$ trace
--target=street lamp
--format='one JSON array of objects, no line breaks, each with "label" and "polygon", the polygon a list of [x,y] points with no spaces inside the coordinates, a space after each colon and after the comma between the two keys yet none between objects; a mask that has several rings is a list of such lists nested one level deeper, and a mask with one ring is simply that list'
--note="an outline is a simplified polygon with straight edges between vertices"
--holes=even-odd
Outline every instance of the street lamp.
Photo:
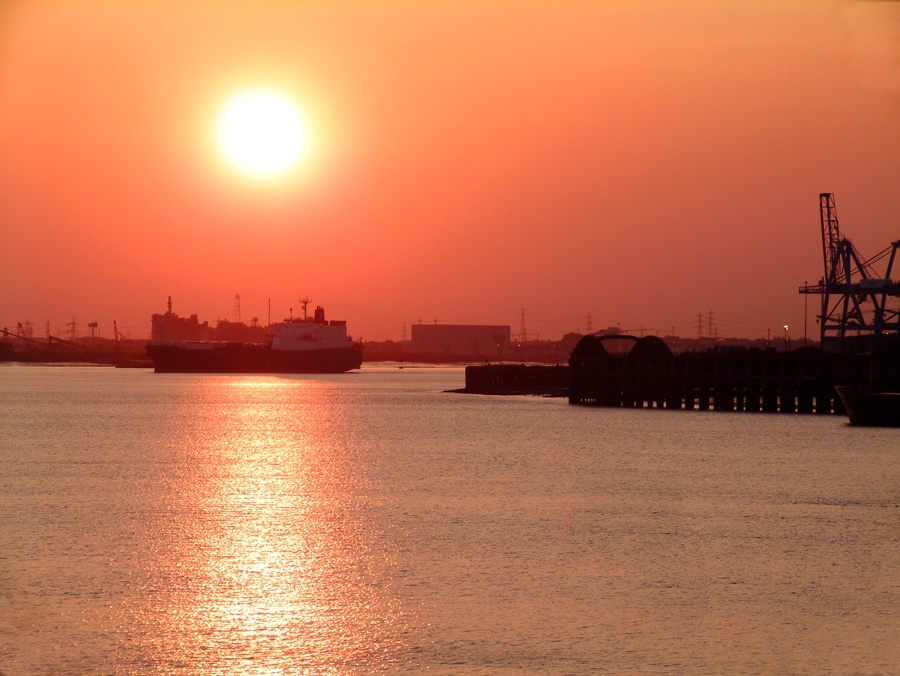
[{"label": "street lamp", "polygon": [[[804,340],[803,344],[805,348],[807,344],[807,329],[808,307],[808,293],[804,295]],[[804,280],[804,287],[809,284]]]},{"label": "street lamp", "polygon": [[786,352],[789,349],[788,344],[788,329],[789,327],[786,323],[783,328],[784,328],[784,334],[785,348]]}]

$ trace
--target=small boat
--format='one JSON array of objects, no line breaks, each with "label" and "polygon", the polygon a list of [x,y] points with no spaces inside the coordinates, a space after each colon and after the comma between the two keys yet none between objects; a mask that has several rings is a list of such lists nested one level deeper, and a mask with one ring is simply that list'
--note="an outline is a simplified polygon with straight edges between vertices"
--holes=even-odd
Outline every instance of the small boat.
[{"label": "small boat", "polygon": [[851,425],[863,426],[900,427],[900,391],[883,390],[853,386],[836,386],[835,388],[845,407]]}]

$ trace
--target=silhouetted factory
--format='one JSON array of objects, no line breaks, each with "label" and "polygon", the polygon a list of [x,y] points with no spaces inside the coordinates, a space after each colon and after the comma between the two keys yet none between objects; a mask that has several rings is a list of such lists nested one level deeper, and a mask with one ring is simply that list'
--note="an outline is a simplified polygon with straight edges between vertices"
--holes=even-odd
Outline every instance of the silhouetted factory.
[{"label": "silhouetted factory", "polygon": [[181,317],[172,311],[172,300],[169,296],[166,313],[154,313],[151,317],[151,342],[204,341],[230,341],[261,342],[265,340],[267,333],[267,327],[261,326],[255,320],[249,325],[238,321],[218,320],[216,326],[212,327],[207,321],[199,322],[198,315],[194,314],[189,317]]}]

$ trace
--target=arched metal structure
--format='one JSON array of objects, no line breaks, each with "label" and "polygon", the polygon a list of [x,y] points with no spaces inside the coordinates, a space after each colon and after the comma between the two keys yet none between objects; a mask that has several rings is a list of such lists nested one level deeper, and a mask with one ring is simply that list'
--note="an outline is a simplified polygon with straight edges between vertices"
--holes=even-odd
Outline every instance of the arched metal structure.
[{"label": "arched metal structure", "polygon": [[[665,343],[657,336],[607,335],[590,334],[583,337],[575,347],[569,360],[571,380],[569,403],[609,406],[664,406],[668,393],[665,384],[671,371],[674,355]],[[626,354],[611,354],[603,343],[621,341],[632,343]]]},{"label": "arched metal structure", "polygon": [[632,361],[669,360],[674,358],[672,351],[658,336],[649,335],[639,339],[628,354],[628,359]]},{"label": "arched metal structure", "polygon": [[601,336],[593,334],[589,334],[582,337],[576,345],[571,354],[570,360],[582,361],[589,360],[604,360],[608,358],[608,354],[603,346]]}]

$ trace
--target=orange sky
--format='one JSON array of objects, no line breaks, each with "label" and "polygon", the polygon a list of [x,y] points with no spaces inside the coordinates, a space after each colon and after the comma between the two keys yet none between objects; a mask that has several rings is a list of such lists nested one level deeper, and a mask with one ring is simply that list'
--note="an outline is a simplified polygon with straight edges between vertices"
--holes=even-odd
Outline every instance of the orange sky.
[{"label": "orange sky", "polygon": [[[111,338],[113,319],[134,337],[148,336],[150,318],[173,295],[175,312],[208,320],[231,318],[235,293],[241,295],[243,319],[283,316],[306,294],[365,340],[397,339],[415,321],[510,324],[517,335],[524,307],[529,337],[557,338],[566,332],[617,325],[697,335],[697,314],[712,311],[719,335],[759,337],[788,323],[795,338],[803,335],[803,300],[796,287],[822,275],[818,193],[834,192],[842,230],[869,257],[900,237],[900,4],[785,0],[733,2],[422,2],[369,0],[356,2],[7,1],[0,10],[0,327],[30,320],[42,335],[48,319],[55,335],[75,316],[83,334],[92,320]],[[299,171],[284,179],[261,183],[240,177],[222,162],[212,142],[215,116],[229,93],[260,85],[284,91],[302,106],[312,131],[310,155]]]}]

